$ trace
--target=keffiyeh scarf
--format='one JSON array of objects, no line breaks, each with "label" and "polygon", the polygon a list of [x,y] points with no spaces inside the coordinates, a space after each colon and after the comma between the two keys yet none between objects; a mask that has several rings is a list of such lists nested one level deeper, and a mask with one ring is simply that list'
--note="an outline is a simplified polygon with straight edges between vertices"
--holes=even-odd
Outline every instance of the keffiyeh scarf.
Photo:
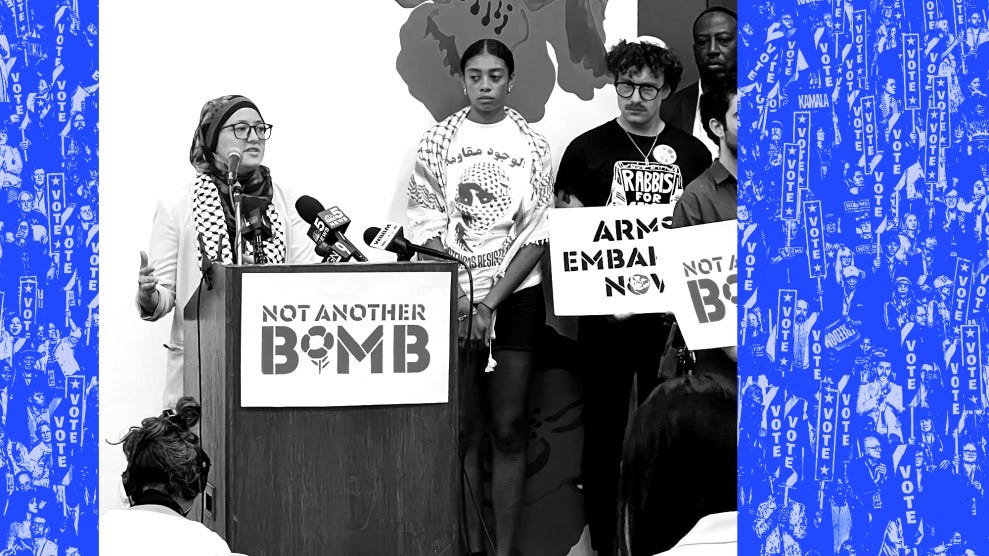
[{"label": "keffiyeh scarf", "polygon": [[[193,214],[196,233],[202,236],[206,252],[211,257],[218,262],[233,264],[233,246],[230,240],[225,211],[218,187],[207,173],[199,173],[194,186],[193,205]],[[266,214],[271,223],[272,236],[263,242],[263,249],[268,263],[282,263],[286,262],[285,223],[273,203],[268,202],[266,210]],[[254,249],[251,242],[244,242],[245,262],[254,260]],[[199,252],[198,259],[201,265],[203,253]]]}]

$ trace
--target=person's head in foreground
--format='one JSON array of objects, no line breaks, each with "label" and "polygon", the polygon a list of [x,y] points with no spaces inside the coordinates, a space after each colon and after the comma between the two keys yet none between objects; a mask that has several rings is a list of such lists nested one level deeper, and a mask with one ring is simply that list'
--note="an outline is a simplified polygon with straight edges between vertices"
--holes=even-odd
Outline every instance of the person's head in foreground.
[{"label": "person's head in foreground", "polygon": [[[635,412],[624,446],[621,473],[619,525],[625,534],[619,536],[618,554],[633,556],[651,556],[670,550],[689,532],[701,543],[711,538],[699,531],[698,522],[706,516],[736,511],[737,457],[736,453],[737,385],[722,375],[707,374],[681,377],[662,382]],[[717,521],[707,531],[718,529],[719,538],[730,532],[730,542],[735,543],[735,513],[712,517]],[[716,524],[730,522],[730,530]],[[736,544],[725,544],[731,551],[736,549]]]},{"label": "person's head in foreground", "polygon": [[201,415],[201,408],[193,398],[186,396],[179,400],[174,411],[167,410],[157,417],[143,419],[140,427],[132,427],[121,441],[128,465],[122,476],[123,485],[131,505],[154,504],[166,507],[183,516],[188,514],[198,496],[205,488],[210,466],[210,459],[201,446],[198,436],[189,429],[198,423]]},{"label": "person's head in foreground", "polygon": [[207,488],[210,460],[201,445],[199,437],[190,429],[200,421],[201,408],[193,398],[187,396],[179,399],[174,410],[167,409],[160,416],[143,419],[139,427],[131,427],[121,441],[127,464],[121,478],[131,508],[109,510],[100,516],[100,556],[121,556],[135,554],[147,556],[170,556],[176,554],[188,556],[202,556],[231,555],[230,548],[221,537],[201,523],[185,517],[197,505],[197,499]]}]

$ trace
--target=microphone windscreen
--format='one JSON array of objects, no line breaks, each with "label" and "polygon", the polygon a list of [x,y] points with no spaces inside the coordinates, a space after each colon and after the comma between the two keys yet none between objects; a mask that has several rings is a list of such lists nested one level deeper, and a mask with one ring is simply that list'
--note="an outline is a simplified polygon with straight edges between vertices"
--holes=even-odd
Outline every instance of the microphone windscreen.
[{"label": "microphone windscreen", "polygon": [[316,246],[315,251],[318,256],[325,257],[329,256],[333,252],[331,244],[325,243],[321,243]]},{"label": "microphone windscreen", "polygon": [[298,198],[295,204],[295,207],[298,213],[306,223],[312,224],[318,214],[324,210],[324,206],[317,200],[307,195],[303,195]]},{"label": "microphone windscreen", "polygon": [[373,239],[380,233],[381,229],[378,227],[370,227],[365,230],[363,236],[364,242],[369,245],[370,245]]}]

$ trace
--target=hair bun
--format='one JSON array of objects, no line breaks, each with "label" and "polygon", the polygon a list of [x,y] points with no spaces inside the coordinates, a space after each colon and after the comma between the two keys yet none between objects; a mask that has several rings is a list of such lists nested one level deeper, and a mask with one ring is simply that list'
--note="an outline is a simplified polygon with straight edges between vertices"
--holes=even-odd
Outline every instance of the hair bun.
[{"label": "hair bun", "polygon": [[175,415],[170,418],[176,424],[186,429],[190,429],[199,422],[202,414],[201,407],[197,401],[192,396],[184,396],[178,400],[175,411]]}]

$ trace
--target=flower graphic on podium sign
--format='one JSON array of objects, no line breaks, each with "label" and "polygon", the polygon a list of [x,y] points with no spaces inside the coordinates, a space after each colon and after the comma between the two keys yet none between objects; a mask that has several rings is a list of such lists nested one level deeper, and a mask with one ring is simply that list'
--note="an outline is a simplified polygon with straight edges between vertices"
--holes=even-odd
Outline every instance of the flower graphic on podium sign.
[{"label": "flower graphic on podium sign", "polygon": [[333,348],[334,340],[333,335],[328,333],[324,326],[314,326],[309,331],[301,340],[301,348],[306,354],[317,368],[320,374],[327,364],[329,359],[329,350]]}]

